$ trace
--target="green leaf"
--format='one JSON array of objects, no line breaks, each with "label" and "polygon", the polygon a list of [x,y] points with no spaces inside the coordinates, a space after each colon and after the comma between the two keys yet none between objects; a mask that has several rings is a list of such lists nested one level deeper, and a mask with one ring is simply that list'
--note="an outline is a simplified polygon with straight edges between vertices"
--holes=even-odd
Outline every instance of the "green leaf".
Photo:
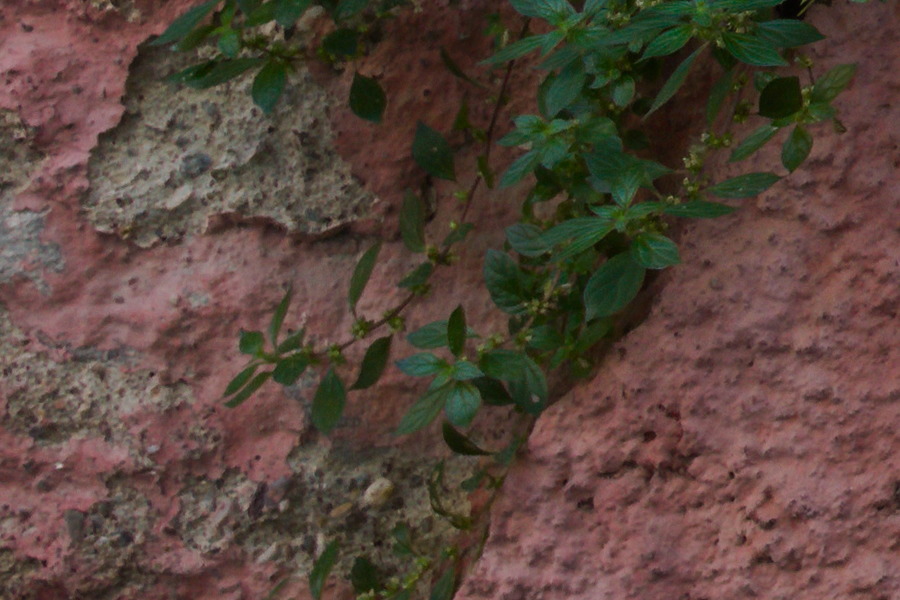
[{"label": "green leaf", "polygon": [[444,421],[442,425],[442,432],[443,438],[448,447],[454,452],[461,455],[470,456],[484,456],[493,454],[484,450],[455,428],[451,423]]},{"label": "green leaf", "polygon": [[426,262],[417,266],[413,271],[408,274],[397,284],[399,288],[412,289],[424,285],[427,283],[434,269],[433,263]]},{"label": "green leaf", "polygon": [[352,112],[360,118],[380,124],[387,102],[385,94],[378,82],[374,79],[355,73],[349,95],[349,104]]},{"label": "green leaf", "polygon": [[354,561],[350,574],[350,580],[356,594],[359,595],[367,592],[380,590],[382,577],[377,567],[367,558],[363,556],[358,556]]},{"label": "green leaf", "polygon": [[611,93],[611,97],[615,105],[621,107],[627,106],[632,100],[635,94],[635,83],[633,78],[629,77],[622,78],[614,85]]},{"label": "green leaf", "polygon": [[643,118],[645,119],[673,97],[684,82],[693,63],[707,45],[704,44],[690,55],[677,67],[658,93],[650,108]]},{"label": "green leaf", "polygon": [[249,69],[257,66],[262,63],[262,59],[254,58],[239,58],[235,59],[224,60],[216,63],[207,71],[202,76],[194,78],[188,78],[183,81],[184,84],[195,89],[204,89],[219,85],[239,76]]},{"label": "green leaf", "polygon": [[724,198],[741,198],[754,196],[766,190],[781,178],[773,173],[759,172],[746,174],[729,179],[710,187],[707,191],[712,194]]},{"label": "green leaf", "polygon": [[336,30],[325,37],[322,42],[322,48],[338,60],[345,60],[355,57],[360,51],[359,33],[353,29],[342,28]]},{"label": "green leaf", "polygon": [[278,24],[285,28],[291,27],[303,14],[311,4],[311,0],[276,0],[274,12],[274,17]]},{"label": "green leaf", "polygon": [[[500,349],[496,349],[484,354],[479,361],[479,365],[486,374],[493,378],[508,382],[510,389],[509,397],[518,406],[530,414],[539,414],[546,405],[548,398],[548,389],[544,374],[540,367],[526,354],[520,351]],[[472,381],[481,390],[482,379]],[[498,404],[506,402],[491,402]],[[501,389],[504,396],[506,391]]]},{"label": "green leaf", "polygon": [[447,569],[435,584],[432,590],[429,600],[452,600],[454,594],[455,582],[455,575],[452,567]]},{"label": "green leaf", "polygon": [[857,68],[855,64],[843,64],[832,68],[815,82],[811,96],[811,103],[828,103],[835,99],[850,83],[855,73]]},{"label": "green leaf", "polygon": [[[416,348],[423,349],[431,349],[449,346],[447,334],[448,326],[448,320],[438,320],[428,324],[407,335],[407,341]],[[474,331],[469,328],[467,331],[467,337],[477,337]]]},{"label": "green leaf", "polygon": [[333,14],[333,18],[336,22],[350,18],[362,12],[366,7],[369,0],[340,0]]},{"label": "green leaf", "polygon": [[278,347],[277,339],[279,335],[281,328],[292,298],[292,288],[289,288],[277,306],[271,318],[268,330],[269,338],[273,346]]},{"label": "green leaf", "polygon": [[541,47],[546,38],[546,35],[535,35],[521,39],[508,45],[486,60],[481,62],[486,65],[497,64],[516,59]]},{"label": "green leaf", "polygon": [[660,234],[652,233],[642,233],[637,235],[633,241],[630,249],[632,257],[636,263],[648,269],[661,269],[680,263],[680,258],[677,245],[670,239]]},{"label": "green leaf", "polygon": [[480,377],[471,380],[471,383],[476,386],[485,404],[496,406],[502,406],[514,403],[513,399],[501,382],[494,378],[486,377]]},{"label": "green leaf", "polygon": [[447,396],[444,408],[447,419],[454,425],[458,427],[466,427],[470,425],[481,405],[481,398],[476,387],[470,383],[466,382],[456,381],[452,385]]},{"label": "green leaf", "polygon": [[262,353],[265,340],[261,331],[247,331],[241,330],[239,337],[239,350],[242,354],[253,355],[255,356]]},{"label": "green leaf", "polygon": [[235,393],[246,384],[259,367],[259,364],[251,364],[236,375],[229,383],[224,391],[223,396],[228,396]]},{"label": "green leaf", "polygon": [[229,408],[234,408],[241,404],[260,388],[271,376],[273,372],[265,372],[256,375],[248,384],[225,403],[225,406]]},{"label": "green leaf", "polygon": [[730,214],[735,211],[735,208],[724,204],[713,202],[698,200],[694,200],[676,205],[668,205],[662,210],[666,214],[680,217],[693,218],[714,218]]},{"label": "green leaf", "polygon": [[763,38],[744,34],[726,32],[721,35],[726,49],[732,56],[745,63],[756,66],[787,66],[788,64],[781,56],[776,48],[771,45]]},{"label": "green leaf", "polygon": [[300,354],[296,354],[278,361],[272,375],[273,380],[282,385],[286,386],[293,385],[303,373],[310,363],[309,359],[306,355]]},{"label": "green leaf", "polygon": [[772,45],[779,47],[795,47],[808,44],[825,39],[825,38],[816,28],[809,24],[795,19],[778,19],[757,24],[755,33]]},{"label": "green leaf", "polygon": [[483,376],[485,374],[472,363],[466,360],[459,360],[451,366],[449,373],[450,377],[458,381],[465,381],[475,379]]},{"label": "green leaf", "polygon": [[277,5],[276,0],[271,0],[259,6],[249,13],[245,22],[245,27],[255,27],[270,22],[275,19],[275,12]]},{"label": "green leaf", "polygon": [[442,386],[429,391],[416,402],[403,417],[394,435],[405,435],[419,430],[430,424],[445,406],[451,387],[455,383],[447,383]]},{"label": "green leaf", "polygon": [[799,125],[797,125],[783,145],[781,157],[782,163],[789,172],[793,172],[797,168],[805,161],[809,154],[813,145],[813,139],[806,129]]},{"label": "green leaf", "polygon": [[728,70],[714,83],[711,89],[706,108],[706,114],[707,124],[711,126],[720,112],[723,103],[725,99],[731,91],[732,85],[732,71]]},{"label": "green leaf", "polygon": [[217,47],[223,55],[229,58],[236,58],[240,50],[240,40],[238,34],[233,30],[228,30],[220,36],[217,43]]},{"label": "green leaf", "polygon": [[150,43],[151,46],[159,46],[179,41],[191,32],[213,9],[222,0],[210,0],[187,11],[179,17],[157,38]]},{"label": "green leaf", "polygon": [[543,231],[536,225],[525,223],[517,223],[505,229],[506,237],[512,249],[521,255],[529,257],[537,257],[547,252],[549,248],[541,239]]},{"label": "green leaf", "polygon": [[448,346],[452,354],[457,357],[461,356],[465,347],[466,335],[466,327],[465,314],[462,305],[459,305],[451,314],[448,321],[447,332]]},{"label": "green leaf", "polygon": [[456,181],[453,151],[443,136],[420,121],[418,123],[412,148],[412,155],[417,164],[432,176],[442,179]]},{"label": "green leaf", "polygon": [[342,381],[335,373],[333,368],[329,368],[319,385],[313,400],[311,414],[312,424],[321,432],[327,434],[336,426],[342,415],[346,399],[346,392]]},{"label": "green leaf", "polygon": [[515,10],[524,16],[540,18],[548,21],[552,21],[558,16],[572,14],[574,11],[566,0],[509,0]]},{"label": "green leaf", "polygon": [[414,554],[410,531],[406,523],[401,522],[396,525],[391,532],[391,534],[395,541],[393,548],[394,553],[398,555],[409,555]]},{"label": "green leaf", "polygon": [[545,96],[546,110],[548,117],[553,117],[570,104],[580,95],[586,79],[584,65],[581,60],[577,60],[565,67],[556,77],[550,85]]},{"label": "green leaf", "polygon": [[778,132],[779,128],[773,126],[769,124],[764,124],[758,128],[740,143],[732,152],[730,156],[730,162],[742,160],[750,156],[764,145]]},{"label": "green leaf", "polygon": [[441,246],[448,247],[451,245],[465,240],[465,239],[468,234],[475,226],[471,223],[463,223],[458,225],[455,229],[451,229],[451,231],[444,239]]},{"label": "green leaf", "polygon": [[218,28],[216,25],[208,24],[196,28],[189,33],[175,45],[175,49],[180,52],[188,52],[195,49],[205,42]]},{"label": "green leaf", "polygon": [[390,352],[392,336],[388,335],[375,340],[369,347],[366,352],[362,361],[358,378],[350,388],[356,390],[368,388],[377,382],[381,376],[387,364]]},{"label": "green leaf", "polygon": [[803,102],[799,78],[795,76],[772,79],[761,92],[759,103],[759,114],[767,118],[776,119],[790,116],[802,108]]},{"label": "green leaf", "polygon": [[404,244],[410,251],[418,253],[424,252],[426,246],[424,229],[425,217],[425,206],[421,199],[411,191],[407,191],[404,197],[400,215],[400,230]]},{"label": "green leaf", "polygon": [[605,262],[590,278],[584,289],[584,302],[586,313],[586,320],[609,316],[621,310],[635,297],[640,290],[644,280],[645,268],[635,262],[629,253],[625,252],[617,255]]},{"label": "green leaf", "polygon": [[330,573],[336,562],[338,555],[338,545],[335,540],[329,543],[315,562],[309,576],[309,584],[310,592],[314,600],[320,600],[324,586]]},{"label": "green leaf", "polygon": [[282,342],[277,347],[276,354],[282,354],[299,349],[303,343],[306,330],[302,329],[292,333]]},{"label": "green leaf", "polygon": [[513,185],[517,183],[536,168],[541,163],[541,154],[536,150],[532,150],[518,158],[510,165],[502,177],[499,184],[500,188],[505,188]]},{"label": "green leaf", "polygon": [[515,315],[524,314],[525,310],[523,304],[525,292],[523,277],[515,261],[505,253],[490,249],[486,254],[484,268],[484,279],[490,295],[495,304],[503,311]]},{"label": "green leaf", "polygon": [[379,251],[382,243],[378,242],[364,253],[358,262],[351,277],[348,294],[348,298],[351,310],[354,311],[357,303],[361,296],[369,280],[376,262]]},{"label": "green leaf", "polygon": [[405,374],[416,377],[435,375],[445,370],[448,365],[447,361],[438,357],[431,353],[418,353],[395,362],[396,366]]},{"label": "green leaf", "polygon": [[280,61],[273,59],[267,62],[257,74],[254,80],[251,93],[254,101],[267,115],[272,112],[285,87],[287,76],[286,66]]},{"label": "green leaf", "polygon": [[445,66],[454,76],[480,88],[484,88],[485,86],[469,77],[450,56],[443,46],[440,50],[440,54],[442,61]]},{"label": "green leaf", "polygon": [[653,39],[647,46],[642,56],[642,61],[652,57],[661,56],[672,54],[680,49],[691,39],[692,33],[692,26],[687,24],[683,24],[662,33]]}]

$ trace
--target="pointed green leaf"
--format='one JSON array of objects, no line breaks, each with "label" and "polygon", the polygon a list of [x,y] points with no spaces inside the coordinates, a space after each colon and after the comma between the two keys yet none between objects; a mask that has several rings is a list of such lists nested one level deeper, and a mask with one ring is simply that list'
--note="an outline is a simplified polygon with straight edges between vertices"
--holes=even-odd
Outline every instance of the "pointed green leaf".
[{"label": "pointed green leaf", "polygon": [[440,387],[429,391],[416,402],[403,417],[394,435],[405,435],[419,430],[430,424],[443,409],[450,391],[451,383],[447,383]]},{"label": "pointed green leaf", "polygon": [[452,354],[457,357],[461,356],[465,346],[466,336],[466,328],[465,313],[461,304],[451,314],[448,323],[447,332],[448,346]]},{"label": "pointed green leaf", "polygon": [[686,58],[675,70],[663,86],[657,95],[650,108],[643,118],[647,117],[658,109],[670,99],[672,98],[684,82],[693,63],[707,45],[703,45]]},{"label": "pointed green leaf", "polygon": [[789,172],[793,172],[797,168],[805,161],[811,150],[813,143],[813,139],[806,129],[799,125],[797,125],[783,145],[781,157],[782,163]]},{"label": "pointed green leaf", "polygon": [[268,61],[258,73],[254,79],[251,93],[254,101],[267,115],[271,113],[284,90],[287,78],[286,66],[282,62],[273,59]]},{"label": "pointed green leaf", "polygon": [[630,249],[632,257],[638,264],[648,269],[661,269],[680,263],[680,258],[677,245],[670,239],[660,234],[652,233],[642,233],[637,235],[633,241]]},{"label": "pointed green leaf", "polygon": [[668,30],[655,37],[647,46],[642,56],[642,60],[658,56],[663,56],[675,53],[679,50],[690,40],[692,33],[692,26],[687,24],[683,24]]},{"label": "pointed green leaf", "polygon": [[342,28],[336,30],[325,37],[322,42],[322,48],[338,60],[345,60],[350,59],[358,55],[360,51],[360,46],[359,33],[354,29]]},{"label": "pointed green leaf", "polygon": [[824,75],[816,80],[811,96],[811,103],[828,103],[835,99],[850,83],[856,71],[856,64],[843,64],[832,68]]},{"label": "pointed green leaf", "polygon": [[303,343],[305,335],[305,329],[300,330],[292,333],[282,342],[277,347],[276,354],[282,354],[299,349]]},{"label": "pointed green leaf", "polygon": [[795,76],[772,79],[766,86],[760,94],[759,107],[759,114],[767,118],[776,119],[790,116],[802,108],[803,102],[799,78]]},{"label": "pointed green leaf", "polygon": [[282,385],[286,386],[293,385],[303,373],[310,363],[309,358],[302,354],[298,354],[287,357],[281,360],[277,363],[272,375],[273,380]]},{"label": "pointed green leaf", "polygon": [[309,575],[309,584],[310,592],[314,600],[320,600],[324,587],[329,575],[337,560],[338,554],[338,545],[336,541],[332,541],[326,546],[321,555],[317,558]]},{"label": "pointed green leaf", "polygon": [[617,255],[607,261],[591,276],[584,290],[584,301],[586,313],[586,320],[609,316],[623,309],[639,292],[644,280],[645,268],[635,262],[629,253],[625,252]]},{"label": "pointed green leaf", "polygon": [[370,0],[340,0],[333,14],[333,18],[335,22],[348,19],[358,14],[364,10]]},{"label": "pointed green leaf", "polygon": [[570,104],[580,95],[586,79],[584,65],[581,60],[576,60],[568,65],[558,74],[550,85],[545,96],[546,110],[548,117],[554,117],[559,112]]},{"label": "pointed green leaf", "polygon": [[731,91],[732,85],[732,71],[728,70],[715,82],[710,91],[710,94],[707,102],[706,113],[707,124],[711,126],[720,112],[723,103],[725,99]]},{"label": "pointed green leaf", "polygon": [[236,375],[229,383],[224,391],[223,396],[228,396],[235,393],[245,385],[260,366],[259,364],[251,364]]},{"label": "pointed green leaf", "polygon": [[274,17],[278,24],[285,28],[291,27],[303,14],[311,4],[311,0],[275,0]]},{"label": "pointed green leaf", "polygon": [[453,383],[447,396],[444,408],[448,421],[458,427],[468,427],[474,418],[481,404],[481,397],[474,385],[467,382],[457,381]]},{"label": "pointed green leaf", "polygon": [[249,12],[244,24],[247,27],[255,27],[270,22],[275,19],[275,11],[277,7],[277,4],[275,0],[271,0],[258,6],[253,11]]},{"label": "pointed green leaf", "polygon": [[400,215],[400,230],[404,244],[410,251],[418,253],[424,252],[426,243],[424,231],[425,213],[425,209],[424,204],[418,196],[411,191],[407,191],[404,197]]},{"label": "pointed green leaf", "polygon": [[484,277],[486,286],[493,301],[502,311],[515,315],[524,314],[525,310],[523,305],[525,292],[523,277],[515,261],[505,253],[491,249],[486,253],[484,268]]},{"label": "pointed green leaf", "polygon": [[381,581],[382,577],[376,565],[364,556],[358,556],[354,561],[350,574],[350,580],[356,594],[358,595],[380,590],[382,586]]},{"label": "pointed green leaf", "polygon": [[399,288],[409,289],[413,289],[426,284],[428,281],[434,269],[432,262],[426,262],[417,266],[413,271],[408,274],[397,284]]},{"label": "pointed green leaf", "polygon": [[352,112],[360,118],[380,124],[387,102],[385,94],[378,82],[374,79],[355,73],[349,95],[349,104]]},{"label": "pointed green leaf", "polygon": [[382,243],[378,242],[364,253],[358,262],[351,277],[348,295],[348,298],[351,310],[355,311],[355,307],[363,292],[369,280],[376,262],[379,251]]},{"label": "pointed green leaf", "polygon": [[194,78],[185,79],[183,83],[188,86],[195,89],[204,89],[224,83],[239,76],[249,69],[258,66],[262,63],[262,59],[254,58],[236,58],[217,62],[207,71],[201,76]]},{"label": "pointed green leaf", "polygon": [[260,388],[270,377],[272,373],[270,372],[265,372],[256,375],[246,386],[239,391],[230,399],[224,405],[229,408],[234,408],[241,404]]},{"label": "pointed green leaf", "polygon": [[545,39],[545,35],[535,35],[521,39],[508,45],[486,60],[482,61],[482,64],[490,65],[491,64],[497,64],[516,59],[541,47]]},{"label": "pointed green leaf", "polygon": [[442,243],[442,247],[448,247],[453,244],[464,241],[469,232],[474,229],[474,225],[471,223],[463,223],[458,225],[455,229],[451,229],[451,231],[444,239]]},{"label": "pointed green leaf", "polygon": [[754,131],[746,138],[733,150],[729,159],[732,162],[743,160],[751,155],[764,145],[778,132],[779,128],[775,127],[770,124],[764,124]]},{"label": "pointed green leaf", "polygon": [[418,353],[395,362],[396,366],[405,374],[416,377],[435,375],[445,370],[448,365],[447,361],[438,357],[431,353]]},{"label": "pointed green leaf", "polygon": [[502,189],[513,185],[521,180],[535,169],[541,163],[541,154],[536,150],[532,150],[518,158],[511,164],[501,178],[499,185]]},{"label": "pointed green leaf", "polygon": [[222,54],[223,55],[229,58],[236,58],[240,50],[240,40],[238,34],[233,30],[228,30],[220,36],[217,42],[217,47]]},{"label": "pointed green leaf", "polygon": [[412,148],[412,155],[417,164],[432,176],[442,179],[456,181],[453,152],[446,140],[441,134],[420,121],[418,123]]},{"label": "pointed green leaf", "polygon": [[750,35],[726,32],[721,35],[726,49],[732,56],[745,63],[756,66],[787,66],[788,64],[775,48],[764,39]]},{"label": "pointed green leaf", "polygon": [[447,569],[435,584],[430,595],[429,600],[452,600],[455,589],[455,575],[452,567]]},{"label": "pointed green leaf", "polygon": [[465,381],[475,379],[483,376],[485,374],[472,363],[466,360],[459,360],[450,367],[449,376],[458,381]]},{"label": "pointed green leaf", "polygon": [[[432,349],[440,347],[445,347],[449,344],[447,335],[448,325],[448,320],[439,320],[430,323],[407,335],[407,341],[413,346],[420,349]],[[467,328],[467,337],[470,338],[478,337],[471,328]]]},{"label": "pointed green leaf", "polygon": [[507,239],[512,249],[523,256],[534,257],[540,256],[548,251],[548,247],[541,239],[543,231],[536,225],[525,223],[518,223],[511,226],[507,227],[505,231]]},{"label": "pointed green leaf", "polygon": [[191,32],[220,2],[222,0],[211,0],[190,9],[179,17],[157,38],[150,43],[151,46],[159,46],[179,41]]},{"label": "pointed green leaf", "polygon": [[504,386],[499,380],[489,377],[481,377],[470,380],[471,382],[478,390],[485,404],[496,406],[501,406],[513,404],[513,400],[509,393]]},{"label": "pointed green leaf", "polygon": [[346,392],[342,381],[335,373],[333,368],[329,368],[319,385],[313,400],[311,414],[311,420],[316,429],[323,433],[328,434],[336,426],[342,415],[346,399]]},{"label": "pointed green leaf", "polygon": [[401,522],[395,526],[391,532],[391,534],[395,541],[393,548],[394,553],[398,555],[410,555],[414,554],[409,526],[405,523]]},{"label": "pointed green leaf", "polygon": [[635,94],[635,82],[633,78],[629,77],[626,77],[619,80],[612,88],[611,97],[615,105],[621,107],[627,106],[632,100]]},{"label": "pointed green leaf", "polygon": [[454,452],[461,455],[470,456],[484,456],[493,454],[484,450],[455,428],[448,421],[444,421],[442,425],[442,432],[443,438],[448,447]]},{"label": "pointed green leaf", "polygon": [[440,55],[443,63],[448,70],[456,77],[478,87],[485,88],[482,84],[474,80],[467,75],[465,73],[452,58],[443,46],[440,50]]},{"label": "pointed green leaf", "polygon": [[734,207],[719,203],[699,200],[695,200],[676,205],[668,205],[662,210],[666,214],[680,217],[691,218],[713,218],[730,214],[736,210]]},{"label": "pointed green leaf", "polygon": [[773,173],[759,172],[757,173],[751,173],[731,178],[709,188],[707,191],[712,194],[724,198],[742,198],[754,196],[766,190],[781,178]]},{"label": "pointed green leaf", "polygon": [[273,346],[278,347],[277,339],[279,335],[281,328],[292,298],[292,288],[289,288],[277,306],[273,314],[269,325],[268,332],[269,338]]},{"label": "pointed green leaf", "polygon": [[253,355],[257,355],[262,352],[265,340],[261,331],[247,331],[241,330],[239,338],[239,350],[242,354]]},{"label": "pointed green leaf", "polygon": [[374,341],[367,350],[362,361],[358,378],[351,388],[355,390],[363,389],[367,388],[376,383],[381,376],[387,364],[390,352],[392,336],[388,335],[380,338]]},{"label": "pointed green leaf", "polygon": [[826,38],[812,25],[796,19],[777,19],[769,21],[758,23],[755,32],[758,36],[775,46],[782,47],[794,47],[809,44]]}]

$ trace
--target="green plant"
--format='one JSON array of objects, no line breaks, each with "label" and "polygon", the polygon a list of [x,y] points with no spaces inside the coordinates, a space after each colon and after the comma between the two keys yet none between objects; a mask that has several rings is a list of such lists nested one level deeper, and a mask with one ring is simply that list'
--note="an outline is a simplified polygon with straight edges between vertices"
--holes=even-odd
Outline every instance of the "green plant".
[{"label": "green plant", "polygon": [[[501,453],[486,452],[459,430],[467,428],[485,406],[511,406],[534,418],[552,402],[545,371],[566,367],[574,376],[589,372],[593,350],[618,332],[617,319],[641,291],[648,274],[680,263],[678,246],[667,234],[672,218],[716,218],[737,209],[721,201],[756,196],[785,176],[774,171],[752,172],[722,180],[707,168],[715,152],[729,152],[731,162],[744,160],[781,134],[781,172],[792,173],[809,157],[816,125],[826,122],[843,131],[832,102],[851,82],[856,66],[843,64],[821,74],[798,48],[824,39],[815,27],[799,20],[772,18],[778,0],[586,0],[577,7],[565,0],[509,0],[524,20],[519,35],[493,21],[497,52],[482,63],[488,69],[506,69],[491,122],[481,127],[471,123],[463,105],[455,125],[483,147],[476,163],[461,170],[474,175],[473,184],[455,194],[463,206],[447,232],[426,231],[424,201],[408,192],[401,209],[399,227],[406,248],[422,260],[397,283],[407,296],[378,317],[358,314],[357,306],[379,256],[380,242],[363,253],[349,281],[347,301],[355,322],[345,341],[322,347],[299,331],[282,338],[281,329],[292,298],[289,291],[274,312],[268,331],[241,332],[239,349],[250,361],[225,389],[228,407],[241,404],[270,379],[289,387],[310,367],[324,372],[311,406],[312,423],[326,435],[339,423],[348,393],[374,386],[389,364],[393,337],[404,330],[403,310],[429,293],[433,272],[453,265],[459,245],[475,226],[465,220],[479,185],[496,186],[491,152],[495,144],[523,149],[496,183],[500,187],[512,186],[533,175],[533,183],[522,193],[521,220],[505,228],[506,244],[484,256],[484,283],[495,305],[508,316],[508,332],[484,332],[468,321],[462,306],[405,336],[419,352],[394,362],[408,376],[428,378],[427,390],[412,405],[397,427],[398,436],[420,430],[444,414],[443,438],[452,451],[466,455],[496,454],[500,471],[480,470],[467,485],[497,488],[520,439]],[[274,20],[280,33],[290,31],[311,0],[212,1],[183,14],[155,43],[188,50],[213,40],[219,54],[172,77],[188,85],[207,88],[256,68],[252,98],[267,113],[274,109],[294,61],[317,55],[332,61],[348,61],[366,51],[365,34],[396,5],[356,0],[320,3],[339,27],[323,39],[317,51],[261,34],[258,27]],[[705,57],[711,57],[719,73],[705,104],[705,130],[677,166],[648,158],[647,118],[672,100]],[[540,113],[514,116],[512,130],[495,142],[497,123],[513,64],[521,59],[547,73],[534,93]],[[443,134],[419,122],[410,148],[414,161],[432,177],[457,182],[460,169]],[[378,123],[389,100],[376,80],[355,73],[348,104],[359,117]],[[329,545],[310,577],[313,594],[317,598],[337,550]],[[368,598],[401,598],[413,588],[372,585]],[[351,370],[342,357],[348,346],[368,343],[361,365]],[[452,597],[455,578],[452,568],[439,578],[433,598]],[[466,74],[442,51],[443,64],[457,77],[480,87],[477,76]],[[739,140],[733,126],[753,118],[761,124]],[[778,72],[793,62],[806,69],[806,80]],[[435,565],[420,563],[415,582]],[[471,522],[447,512],[462,529]]]}]

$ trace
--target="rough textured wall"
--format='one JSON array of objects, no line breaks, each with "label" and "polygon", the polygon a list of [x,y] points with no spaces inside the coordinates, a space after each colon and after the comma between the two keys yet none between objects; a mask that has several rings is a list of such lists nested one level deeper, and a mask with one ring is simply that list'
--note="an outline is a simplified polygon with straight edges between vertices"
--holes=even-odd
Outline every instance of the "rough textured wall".
[{"label": "rough textured wall", "polygon": [[[900,359],[898,307],[900,300],[900,153],[898,11],[896,3],[855,6],[836,3],[833,9],[813,9],[811,19],[830,39],[813,50],[817,70],[848,62],[861,63],[853,86],[838,102],[847,132],[839,137],[822,125],[808,165],[730,217],[688,226],[681,233],[684,263],[668,274],[649,317],[616,346],[589,383],[578,386],[539,419],[525,453],[506,482],[503,498],[495,508],[487,551],[460,595],[461,599],[708,600],[755,598],[770,600],[892,600],[900,597]],[[737,165],[721,165],[720,177],[777,166],[779,146],[772,144],[758,157]]]},{"label": "rough textured wall", "polygon": [[[0,4],[0,305],[0,596],[15,598],[261,599],[283,575],[306,570],[323,536],[339,535],[354,549],[380,536],[402,517],[423,526],[428,540],[448,539],[438,520],[423,524],[426,499],[415,483],[426,473],[420,456],[437,456],[430,437],[396,440],[388,434],[416,391],[393,370],[377,388],[352,396],[347,415],[331,441],[313,433],[306,417],[314,380],[305,379],[284,394],[273,388],[234,412],[221,408],[219,393],[238,366],[236,330],[263,326],[284,285],[292,283],[299,301],[288,325],[304,322],[319,339],[342,339],[350,323],[343,306],[346,280],[359,254],[376,239],[384,239],[383,259],[359,307],[374,316],[398,297],[394,276],[414,264],[396,242],[395,210],[404,187],[428,188],[407,155],[416,117],[446,131],[464,95],[475,119],[486,120],[487,97],[444,73],[436,50],[443,46],[467,68],[488,50],[459,32],[480,31],[487,7],[465,3],[399,19],[363,69],[393,91],[383,127],[362,124],[326,97],[345,98],[349,76],[320,71],[300,101],[318,114],[275,115],[275,130],[246,104],[186,94],[172,121],[141,103],[140,94],[160,95],[157,56],[137,47],[187,7],[186,1],[101,2],[42,0]],[[816,10],[812,17],[833,39],[819,49],[820,69],[839,62],[862,62],[854,87],[841,101],[848,134],[818,139],[810,165],[731,218],[682,230],[685,264],[659,282],[660,298],[647,321],[620,343],[592,381],[576,388],[541,420],[495,511],[487,553],[460,593],[467,598],[883,598],[898,597],[898,585],[897,342],[897,117],[896,6],[876,4]],[[470,317],[500,325],[479,289],[481,252],[498,238],[480,230],[458,268],[439,277],[456,294],[412,311],[411,326],[440,318],[462,300]],[[288,193],[271,201],[260,195],[252,175],[281,183],[284,163],[311,167],[288,175],[305,193],[332,195],[339,207]],[[473,221],[503,223],[513,219],[514,201],[494,195],[476,204]],[[381,506],[367,505],[361,492],[381,476],[400,488]],[[322,241],[308,237],[362,214]],[[197,128],[173,135],[187,115],[197,115]],[[270,156],[264,144],[290,147],[288,157]],[[219,135],[229,126],[237,142],[230,150]],[[473,163],[476,149],[464,146],[460,164]],[[284,595],[305,598],[300,579]],[[759,168],[777,162],[772,146]],[[453,216],[439,210],[434,229]]]}]

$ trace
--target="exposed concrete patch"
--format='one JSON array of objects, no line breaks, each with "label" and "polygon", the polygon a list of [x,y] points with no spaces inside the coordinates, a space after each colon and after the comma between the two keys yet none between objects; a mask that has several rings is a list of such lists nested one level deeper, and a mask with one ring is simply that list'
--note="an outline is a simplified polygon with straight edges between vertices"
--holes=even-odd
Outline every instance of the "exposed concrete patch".
[{"label": "exposed concrete patch", "polygon": [[103,135],[89,163],[91,189],[83,203],[90,221],[101,232],[117,234],[143,247],[205,231],[212,215],[235,212],[247,217],[266,217],[297,233],[320,234],[362,217],[375,200],[371,193],[365,191],[333,148],[327,113],[330,103],[325,93],[303,69],[293,75],[274,115],[267,117],[250,100],[251,74],[208,90],[196,90],[163,81],[167,75],[198,60],[162,49],[143,48],[132,66],[124,102],[127,111],[117,127]]},{"label": "exposed concrete patch", "polygon": [[41,242],[40,235],[44,227],[44,213],[25,210],[21,211],[12,211],[13,197],[27,185],[32,173],[39,165],[43,157],[33,146],[35,131],[29,127],[12,111],[0,110],[0,284],[8,282],[17,276],[23,276],[34,282],[43,294],[49,293],[49,288],[41,276],[41,269],[62,270],[64,264],[58,244]]},{"label": "exposed concrete patch", "polygon": [[[326,542],[337,541],[342,549],[336,572],[346,577],[356,556],[365,555],[388,575],[402,576],[411,566],[410,557],[398,557],[392,550],[391,531],[400,523],[409,524],[416,550],[436,561],[445,546],[452,543],[458,532],[431,510],[426,483],[434,464],[402,449],[374,449],[362,453],[319,445],[308,445],[295,449],[289,460],[294,475],[268,483],[255,483],[233,470],[216,480],[201,477],[189,482],[179,495],[182,508],[170,527],[188,546],[206,555],[215,555],[236,544],[258,562],[273,561],[294,572],[307,573]],[[474,468],[471,460],[456,458],[446,462],[444,503],[463,515],[468,514],[469,505],[458,485]]]}]

